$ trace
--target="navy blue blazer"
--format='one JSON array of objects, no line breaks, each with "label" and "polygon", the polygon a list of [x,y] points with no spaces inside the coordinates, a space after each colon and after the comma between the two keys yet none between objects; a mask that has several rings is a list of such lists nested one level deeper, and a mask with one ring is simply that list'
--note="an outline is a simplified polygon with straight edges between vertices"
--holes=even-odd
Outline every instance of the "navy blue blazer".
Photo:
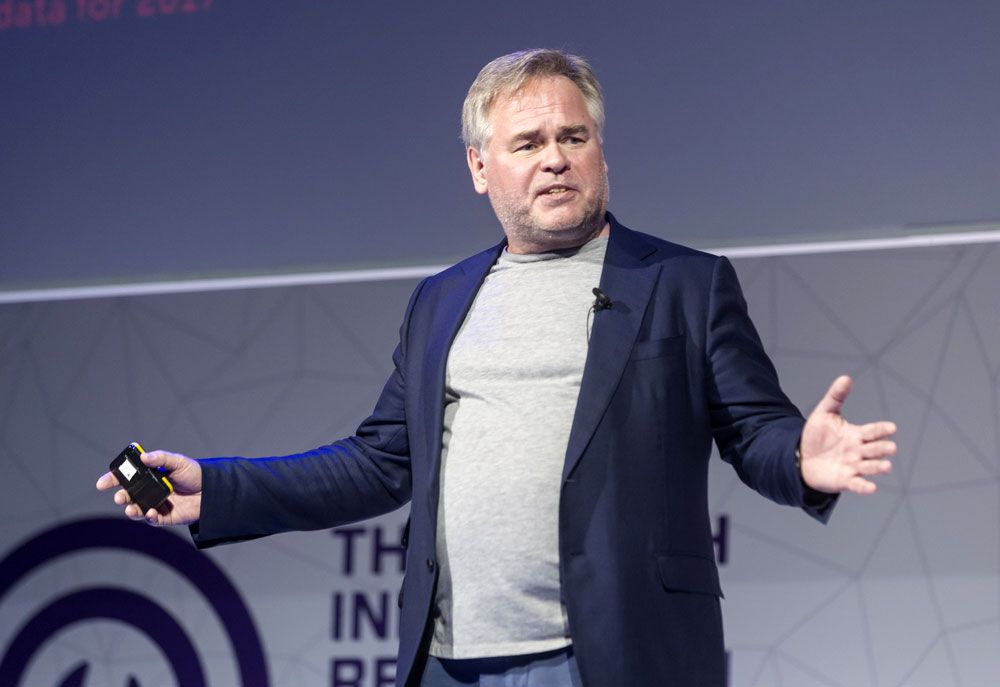
[{"label": "navy blue blazer", "polygon": [[[777,375],[750,320],[737,278],[729,261],[627,229],[609,215],[612,228],[599,287],[614,301],[612,307],[596,314],[564,466],[559,511],[561,582],[575,651],[584,685],[598,687],[724,686],[725,668],[719,585],[707,501],[708,461],[713,440],[746,484],[778,503],[798,506],[825,522],[833,502],[807,506],[794,455],[804,420],[779,387]],[[411,501],[411,522],[403,590],[397,685],[415,684],[426,641],[438,568],[435,547],[445,370],[449,348],[481,284],[503,247],[503,242],[421,282],[410,299],[393,357],[394,369],[372,413],[352,436],[304,454],[268,459],[214,459],[205,461],[201,522],[192,530],[199,547],[291,530],[327,528],[385,513]]]}]

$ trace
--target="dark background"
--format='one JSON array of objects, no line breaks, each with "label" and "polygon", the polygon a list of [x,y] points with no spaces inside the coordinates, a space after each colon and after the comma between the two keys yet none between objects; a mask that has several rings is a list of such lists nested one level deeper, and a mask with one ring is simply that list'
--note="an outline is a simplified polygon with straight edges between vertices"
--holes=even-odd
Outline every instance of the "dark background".
[{"label": "dark background", "polygon": [[1000,218],[1000,2],[759,0],[754,2],[505,3],[217,0],[205,11],[139,18],[137,0],[123,0],[119,17],[79,21],[73,0],[62,24],[0,29],[0,290],[55,285],[446,262],[495,243],[501,233],[486,201],[473,193],[458,136],[459,109],[467,87],[483,63],[504,52],[538,46],[560,47],[589,57],[606,89],[608,120],[605,136],[611,179],[611,208],[626,225],[700,247],[914,233]]}]

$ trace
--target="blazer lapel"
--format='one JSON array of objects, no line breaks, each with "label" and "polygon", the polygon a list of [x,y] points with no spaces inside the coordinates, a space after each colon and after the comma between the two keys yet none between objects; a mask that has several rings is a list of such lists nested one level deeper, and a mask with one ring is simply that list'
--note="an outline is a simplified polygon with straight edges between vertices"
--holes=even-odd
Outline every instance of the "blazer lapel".
[{"label": "blazer lapel", "polygon": [[428,320],[426,348],[421,359],[420,376],[420,398],[424,399],[419,410],[423,417],[415,426],[428,429],[424,438],[425,454],[428,458],[429,482],[431,486],[428,493],[432,513],[435,513],[438,496],[441,450],[441,431],[443,426],[444,396],[447,361],[451,346],[486,276],[507,242],[503,242],[465,260],[440,276],[442,280],[433,302],[428,305],[433,310]]},{"label": "blazer lapel", "polygon": [[611,308],[595,313],[587,357],[567,449],[562,479],[567,480],[580,459],[609,403],[629,357],[660,269],[660,263],[646,264],[643,260],[657,251],[656,247],[643,240],[641,236],[620,225],[609,213],[611,227],[608,246],[599,287],[613,300]]}]

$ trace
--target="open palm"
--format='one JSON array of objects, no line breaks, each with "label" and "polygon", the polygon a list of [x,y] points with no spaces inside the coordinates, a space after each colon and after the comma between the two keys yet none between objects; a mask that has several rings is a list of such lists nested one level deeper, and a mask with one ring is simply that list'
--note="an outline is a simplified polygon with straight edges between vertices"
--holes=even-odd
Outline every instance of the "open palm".
[{"label": "open palm", "polygon": [[887,458],[896,453],[896,443],[888,439],[896,432],[896,425],[888,421],[880,421],[859,425],[848,422],[841,415],[842,407],[852,387],[852,379],[846,375],[836,379],[808,418],[802,434],[800,447],[802,478],[807,485],[816,490],[828,493],[850,491],[860,494],[873,494],[878,487],[868,477],[889,472],[893,464]]}]

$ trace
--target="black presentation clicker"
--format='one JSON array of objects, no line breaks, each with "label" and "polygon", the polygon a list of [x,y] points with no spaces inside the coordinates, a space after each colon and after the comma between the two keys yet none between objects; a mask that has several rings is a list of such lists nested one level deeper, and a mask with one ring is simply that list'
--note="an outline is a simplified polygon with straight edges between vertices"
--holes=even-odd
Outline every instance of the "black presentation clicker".
[{"label": "black presentation clicker", "polygon": [[173,487],[161,469],[150,468],[139,459],[144,450],[136,441],[126,447],[110,464],[110,468],[122,487],[126,489],[132,502],[136,503],[145,514],[149,509],[159,507],[173,491]]}]

